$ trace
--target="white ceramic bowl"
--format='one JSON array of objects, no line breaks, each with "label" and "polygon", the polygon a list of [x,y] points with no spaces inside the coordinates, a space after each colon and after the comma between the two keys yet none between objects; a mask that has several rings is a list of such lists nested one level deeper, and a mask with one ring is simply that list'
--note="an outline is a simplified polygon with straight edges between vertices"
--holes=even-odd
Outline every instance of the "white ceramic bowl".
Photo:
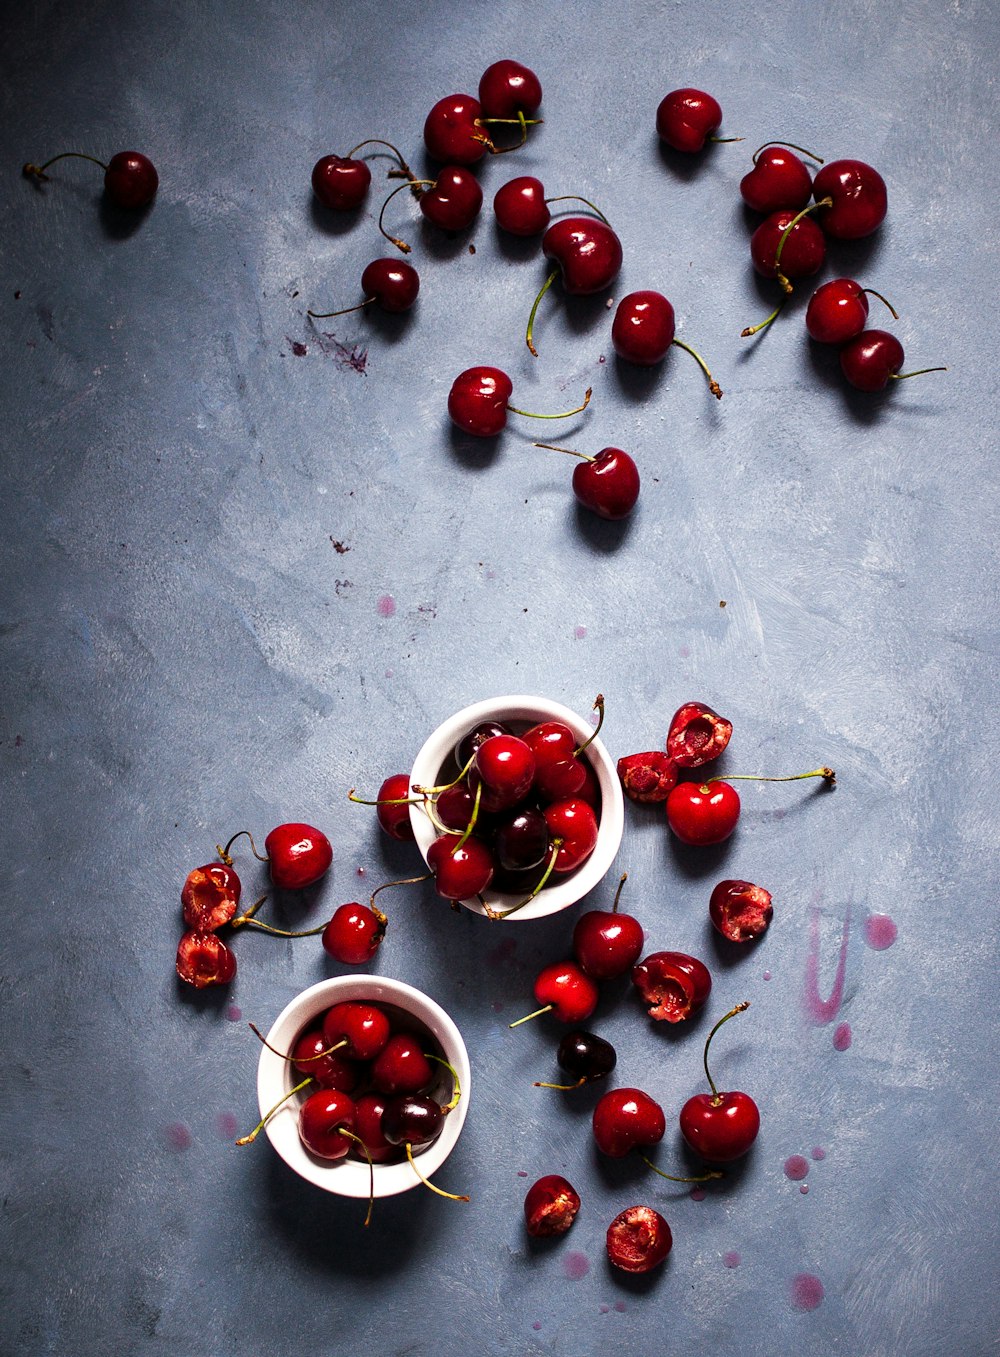
[{"label": "white ceramic bowl", "polygon": [[[452,756],[455,745],[468,731],[487,719],[502,722],[519,733],[544,720],[557,720],[567,725],[582,744],[594,733],[588,719],[553,701],[536,696],[514,695],[482,700],[457,712],[438,727],[425,742],[416,757],[410,775],[411,785],[434,786],[451,779],[456,771]],[[510,916],[508,922],[526,921],[551,915],[573,905],[602,880],[612,864],[620,846],[624,824],[624,801],[616,766],[598,737],[589,745],[584,756],[594,769],[602,795],[598,840],[592,855],[574,872],[554,879],[529,903]],[[418,848],[425,857],[438,832],[421,805],[412,805],[409,812]],[[490,906],[500,911],[516,904],[522,897],[489,890],[485,893]],[[481,902],[473,898],[461,902],[467,909],[485,915]]]},{"label": "white ceramic bowl", "polygon": [[[458,1073],[462,1095],[456,1107],[445,1116],[441,1134],[416,1157],[422,1173],[429,1178],[443,1165],[458,1140],[467,1112],[471,1079],[467,1049],[456,1025],[445,1011],[424,993],[402,982],[374,975],[352,975],[323,980],[300,993],[285,1007],[267,1034],[267,1041],[279,1051],[289,1051],[295,1039],[332,1005],[351,1000],[364,1000],[387,1008],[392,1018],[394,1008],[405,1027],[430,1033],[442,1054]],[[324,1161],[310,1154],[298,1135],[298,1110],[311,1088],[286,1102],[268,1121],[264,1129],[277,1153],[301,1177],[330,1193],[367,1200],[370,1187],[369,1167],[365,1160]],[[258,1067],[257,1090],[262,1117],[302,1079],[289,1062],[262,1046]],[[374,1195],[379,1198],[395,1195],[421,1185],[410,1163],[406,1161],[374,1165]],[[443,1103],[449,1101],[454,1087],[450,1072],[442,1066],[440,1081],[429,1092]]]}]

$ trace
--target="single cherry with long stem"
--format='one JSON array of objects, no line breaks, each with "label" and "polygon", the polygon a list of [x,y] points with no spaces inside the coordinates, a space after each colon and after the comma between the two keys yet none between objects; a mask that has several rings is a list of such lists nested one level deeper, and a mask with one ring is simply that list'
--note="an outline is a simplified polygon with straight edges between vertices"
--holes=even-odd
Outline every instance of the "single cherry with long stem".
[{"label": "single cherry with long stem", "polygon": [[539,356],[533,341],[534,321],[541,299],[560,275],[564,291],[573,296],[593,295],[609,287],[619,273],[623,259],[621,241],[606,220],[580,216],[562,218],[549,226],[542,240],[542,251],[546,258],[553,260],[556,266],[549,274],[534,300],[526,329],[526,344],[533,356]]},{"label": "single cherry with long stem", "polygon": [[583,971],[593,979],[600,980],[611,979],[630,971],[640,956],[644,941],[643,927],[635,917],[619,911],[620,896],[629,874],[622,873],[614,898],[611,910],[590,910],[581,915],[575,926],[573,934],[573,951]]},{"label": "single cherry with long stem", "polygon": [[723,392],[700,353],[690,345],[676,338],[674,308],[667,298],[652,289],[627,294],[618,305],[612,325],[612,344],[619,357],[640,366],[653,366],[662,361],[672,346],[679,347],[692,356],[702,369],[713,395],[720,400]]},{"label": "single cherry with long stem", "polygon": [[454,423],[465,432],[482,437],[490,437],[499,434],[505,426],[508,412],[532,418],[563,419],[583,412],[589,404],[593,389],[588,388],[580,405],[568,411],[551,414],[528,411],[509,404],[513,386],[507,374],[498,368],[487,366],[478,366],[463,371],[453,382],[448,399],[448,413]]},{"label": "single cherry with long stem", "polygon": [[681,1132],[690,1147],[709,1163],[726,1163],[741,1157],[748,1151],[758,1134],[760,1125],[759,1109],[750,1095],[740,1091],[720,1093],[709,1070],[708,1053],[713,1037],[726,1022],[750,1006],[745,1000],[725,1014],[711,1030],[705,1043],[703,1062],[711,1093],[695,1095],[684,1104],[679,1117]]},{"label": "single cherry with long stem", "polygon": [[412,309],[419,292],[420,282],[417,270],[404,261],[380,257],[368,264],[362,274],[360,286],[365,298],[355,305],[330,312],[322,313],[309,309],[306,314],[312,319],[327,319],[361,310],[376,302],[385,313],[400,314]]},{"label": "single cherry with long stem", "polygon": [[815,291],[806,308],[805,324],[810,337],[820,343],[843,344],[854,338],[864,330],[869,311],[868,295],[877,297],[888,309],[895,319],[900,318],[891,304],[880,292],[862,286],[851,278],[838,278],[826,282]]},{"label": "single cherry with long stem", "polygon": [[560,452],[581,459],[572,474],[572,486],[575,497],[581,505],[602,518],[616,522],[629,516],[637,501],[640,491],[640,477],[635,461],[626,451],[615,447],[606,447],[596,454],[591,455],[557,445],[537,442],[534,447]]},{"label": "single cherry with long stem", "polygon": [[744,201],[751,209],[767,215],[779,210],[799,211],[808,203],[812,193],[812,176],[803,161],[792,152],[799,151],[808,158],[822,165],[822,158],[794,143],[771,141],[760,146],[752,157],[753,167],[741,180],[740,191]]},{"label": "single cherry with long stem", "polygon": [[36,182],[49,181],[48,168],[59,160],[71,158],[89,161],[104,170],[104,188],[108,198],[115,206],[128,210],[143,208],[151,203],[156,194],[159,182],[157,172],[152,162],[144,154],[134,151],[118,152],[106,163],[85,153],[65,152],[49,159],[41,165],[27,163],[21,168],[24,176]]},{"label": "single cherry with long stem", "polygon": [[679,783],[669,794],[666,804],[666,816],[671,829],[682,842],[692,845],[703,846],[721,842],[732,834],[739,818],[741,807],[739,795],[730,783],[740,780],[787,782],[820,777],[829,788],[835,785],[836,775],[830,767],[823,767],[807,772],[789,776],[731,775],[706,779],[703,783],[690,782]]},{"label": "single cherry with long stem", "polygon": [[371,184],[371,172],[365,161],[357,158],[357,152],[368,146],[384,146],[397,161],[399,169],[390,172],[390,178],[402,174],[408,180],[413,180],[412,172],[400,151],[392,144],[378,138],[366,140],[356,146],[344,156],[328,155],[321,157],[313,167],[311,181],[314,194],[321,204],[331,210],[342,211],[357,209],[364,200]]},{"label": "single cherry with long stem", "polygon": [[948,370],[939,366],[915,370],[906,373],[900,372],[904,359],[904,350],[898,339],[888,331],[864,330],[840,350],[840,365],[846,380],[857,389],[867,392],[883,391],[890,381],[900,381],[931,372]]}]

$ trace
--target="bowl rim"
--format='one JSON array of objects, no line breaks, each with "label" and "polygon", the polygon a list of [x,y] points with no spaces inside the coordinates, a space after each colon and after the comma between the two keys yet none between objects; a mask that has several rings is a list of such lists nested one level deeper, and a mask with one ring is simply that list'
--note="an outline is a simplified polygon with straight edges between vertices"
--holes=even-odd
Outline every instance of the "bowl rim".
[{"label": "bowl rim", "polygon": [[[354,974],[323,979],[295,995],[283,1008],[266,1034],[267,1042],[284,1051],[307,1024],[336,1003],[354,1000],[397,1006],[428,1029],[458,1074],[462,1095],[456,1107],[446,1115],[440,1136],[418,1156],[421,1173],[430,1178],[444,1163],[457,1143],[467,1114],[471,1087],[471,1069],[467,1049],[458,1027],[448,1013],[427,994],[402,981],[374,974]],[[297,1175],[325,1191],[351,1198],[368,1199],[371,1178],[366,1160],[324,1161],[310,1154],[298,1135],[298,1112],[301,1099],[292,1099],[275,1112],[263,1127],[275,1151]],[[258,1062],[257,1091],[261,1117],[300,1080],[290,1063],[262,1044]],[[411,1165],[405,1160],[399,1163],[374,1165],[374,1194],[376,1198],[392,1196],[422,1185]]]},{"label": "bowl rim", "polygon": [[[525,922],[557,913],[575,904],[604,878],[617,855],[624,831],[624,798],[615,763],[598,735],[587,748],[587,755],[597,777],[602,798],[597,845],[589,858],[572,874],[540,892],[537,897],[502,922]],[[488,718],[533,724],[545,720],[557,720],[566,724],[582,742],[594,735],[587,719],[559,702],[535,695],[515,694],[480,700],[459,710],[434,729],[415,756],[410,775],[411,785],[432,785],[445,758],[465,731]],[[426,863],[428,849],[438,834],[420,803],[410,806],[410,820],[417,845]],[[522,897],[493,891],[488,899],[499,911],[514,905]],[[476,898],[458,902],[465,908],[484,917],[487,912]]]}]

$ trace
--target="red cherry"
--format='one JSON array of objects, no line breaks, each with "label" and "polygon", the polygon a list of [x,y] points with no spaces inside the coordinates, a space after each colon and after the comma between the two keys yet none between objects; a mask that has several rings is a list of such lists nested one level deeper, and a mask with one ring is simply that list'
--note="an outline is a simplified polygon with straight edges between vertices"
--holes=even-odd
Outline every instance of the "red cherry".
[{"label": "red cherry", "polygon": [[372,1060],[381,1052],[390,1036],[390,1022],[385,1012],[373,1004],[359,1001],[345,1001],[331,1007],[323,1017],[322,1026],[324,1040],[328,1047],[339,1046],[342,1054],[348,1059],[365,1061]]},{"label": "red cherry", "polygon": [[[790,210],[782,210],[771,214],[753,233],[750,243],[751,255],[754,267],[762,277],[796,279],[814,275],[822,266],[825,258],[826,244],[823,232],[817,224],[807,216],[796,221],[796,213]],[[778,255],[779,245],[781,249],[780,261]]]},{"label": "red cherry", "polygon": [[355,1127],[356,1133],[366,1147],[373,1163],[386,1163],[397,1157],[397,1148],[385,1138],[382,1128],[382,1119],[386,1105],[386,1098],[381,1094],[370,1092],[362,1095],[355,1101]]},{"label": "red cherry", "polygon": [[444,1114],[441,1105],[428,1096],[412,1094],[402,1094],[387,1099],[381,1122],[382,1135],[392,1145],[422,1146],[431,1143],[441,1132]]},{"label": "red cherry", "polygon": [[183,917],[185,924],[196,932],[211,933],[234,918],[241,893],[241,882],[234,868],[223,863],[212,863],[192,870],[186,878],[181,894]]},{"label": "red cherry", "polygon": [[426,1089],[434,1082],[435,1072],[423,1051],[420,1040],[412,1033],[397,1033],[390,1038],[373,1063],[371,1070],[372,1082],[376,1090],[388,1096],[419,1093]]},{"label": "red cherry", "polygon": [[666,752],[678,767],[689,768],[698,767],[719,757],[728,745],[732,732],[732,723],[701,702],[688,702],[681,706],[672,718],[666,740]]},{"label": "red cherry", "polygon": [[861,238],[875,232],[887,213],[887,194],[885,180],[872,166],[858,160],[846,159],[828,163],[818,171],[813,184],[813,196],[817,203],[826,198],[832,199],[832,205],[818,208],[817,216],[824,233],[837,239],[850,240]]},{"label": "red cherry", "polygon": [[573,470],[572,487],[577,500],[586,508],[607,520],[616,521],[626,518],[635,506],[640,492],[640,478],[636,464],[628,453],[616,447],[606,447],[593,457],[584,457]]},{"label": "red cherry", "polygon": [[725,1015],[711,1030],[705,1044],[704,1062],[712,1092],[708,1094],[695,1095],[684,1104],[679,1119],[682,1135],[692,1149],[709,1163],[726,1163],[742,1157],[755,1141],[760,1128],[760,1115],[756,1103],[747,1093],[739,1092],[719,1093],[709,1071],[708,1052],[713,1036],[725,1022],[749,1006],[743,1002]]},{"label": "red cherry", "polygon": [[326,154],[317,161],[312,171],[311,182],[313,191],[318,201],[325,207],[332,210],[351,210],[360,206],[366,198],[371,182],[371,171],[363,160]]},{"label": "red cherry", "polygon": [[420,280],[416,269],[407,263],[390,258],[378,258],[367,265],[362,274],[361,289],[367,299],[377,301],[382,310],[391,314],[400,314],[412,308],[419,292]]},{"label": "red cherry", "polygon": [[488,119],[517,119],[520,113],[530,118],[538,109],[542,101],[542,88],[537,75],[527,67],[511,59],[502,59],[490,65],[480,78],[478,93],[482,111]]},{"label": "red cherry", "polygon": [[336,1090],[321,1089],[312,1094],[302,1103],[299,1113],[299,1134],[303,1143],[310,1152],[320,1158],[333,1161],[346,1157],[351,1148],[352,1140],[341,1132],[354,1132],[355,1124],[354,1103],[347,1095]]},{"label": "red cherry", "polygon": [[821,343],[842,344],[860,334],[867,321],[869,306],[865,290],[853,279],[839,278],[825,283],[814,292],[806,310],[805,323],[810,337]]},{"label": "red cherry", "polygon": [[693,782],[679,783],[670,793],[666,802],[666,816],[671,829],[680,840],[687,844],[701,846],[722,842],[732,834],[740,815],[740,799],[734,788],[724,781],[715,780],[704,784]]},{"label": "red cherry", "polygon": [[104,187],[107,195],[116,206],[131,210],[144,207],[151,203],[156,194],[158,186],[158,174],[151,161],[140,152],[131,151],[116,153],[108,163],[104,180]]},{"label": "red cherry", "polygon": [[465,783],[457,783],[441,792],[434,803],[434,807],[437,817],[446,828],[456,830],[462,833],[468,828],[475,808],[475,799],[473,794]]},{"label": "red cherry", "polygon": [[644,931],[639,921],[632,916],[618,912],[619,898],[628,874],[623,874],[619,883],[611,910],[590,910],[581,915],[575,926],[573,936],[573,949],[582,970],[593,979],[602,980],[616,977],[631,969],[640,956],[644,941]]},{"label": "red cherry", "polygon": [[572,1225],[580,1208],[581,1200],[573,1186],[561,1175],[545,1175],[535,1182],[525,1195],[524,1210],[527,1232],[531,1237],[547,1237],[566,1233]]},{"label": "red cherry", "polygon": [[866,392],[876,392],[884,389],[891,380],[902,380],[929,372],[948,370],[942,367],[927,368],[905,373],[900,372],[904,359],[904,351],[898,339],[889,332],[873,329],[864,331],[844,346],[840,352],[840,365],[845,378],[853,387]]},{"label": "red cherry", "polygon": [[771,921],[773,913],[771,894],[766,890],[749,882],[740,880],[723,880],[713,889],[709,904],[709,916],[714,927],[728,940],[741,943],[753,940],[763,935]]},{"label": "red cherry", "polygon": [[491,851],[481,840],[470,836],[461,847],[456,847],[457,840],[451,835],[442,835],[431,844],[427,852],[427,861],[435,879],[435,888],[442,897],[451,901],[470,899],[482,893],[489,886],[495,867]]},{"label": "red cherry", "polygon": [[598,779],[592,765],[588,762],[584,762],[585,781],[581,789],[576,794],[574,799],[587,802],[596,814],[600,808],[602,798]]},{"label": "red cherry", "polygon": [[812,194],[812,178],[804,162],[783,144],[767,144],[756,152],[753,158],[753,168],[741,179],[740,190],[744,202],[755,211],[766,215],[785,208],[796,213],[806,206]]},{"label": "red cherry", "polygon": [[571,295],[591,295],[609,287],[619,273],[624,258],[619,238],[607,222],[592,217],[570,216],[553,223],[544,234],[542,242],[542,253],[557,264],[564,290]]},{"label": "red cherry", "polygon": [[498,721],[488,720],[480,723],[465,734],[455,747],[454,757],[457,768],[463,773],[480,746],[492,736],[513,733],[507,725]]},{"label": "red cherry", "polygon": [[432,186],[420,195],[419,206],[424,216],[437,227],[448,232],[455,232],[467,229],[479,214],[483,199],[482,188],[471,172],[460,165],[448,165],[439,172]]},{"label": "red cherry", "polygon": [[424,142],[430,156],[438,161],[459,166],[467,166],[477,163],[486,153],[489,141],[480,123],[482,109],[478,100],[467,94],[453,94],[439,100],[427,115],[424,126]]},{"label": "red cherry", "polygon": [[649,1016],[655,1019],[675,1023],[688,1019],[704,1005],[711,991],[711,975],[704,963],[689,954],[663,951],[650,954],[633,968],[632,980],[649,1010]]},{"label": "red cherry", "polygon": [[513,235],[528,237],[540,234],[549,225],[551,214],[545,200],[545,190],[540,180],[531,176],[520,176],[503,184],[494,197],[493,208],[497,223],[502,229]]},{"label": "red cherry", "polygon": [[672,1235],[667,1221],[652,1207],[637,1205],[621,1211],[607,1229],[606,1246],[609,1260],[614,1266],[627,1273],[640,1274],[651,1271],[665,1260],[672,1247]]},{"label": "red cherry", "polygon": [[519,801],[528,793],[535,775],[535,757],[529,745],[519,737],[504,734],[491,737],[481,744],[475,755],[474,769],[487,787],[499,794],[511,805]]},{"label": "red cherry", "polygon": [[293,1045],[290,1056],[293,1066],[298,1072],[312,1076],[319,1087],[336,1089],[349,1094],[358,1083],[358,1067],[339,1052],[330,1051],[325,1037],[321,1029],[315,1029],[302,1034]]},{"label": "red cherry", "polygon": [[568,800],[553,803],[545,807],[543,812],[552,840],[562,840],[555,860],[554,871],[561,874],[571,872],[589,857],[597,843],[599,828],[594,808],[579,796]]},{"label": "red cherry", "polygon": [[642,366],[652,366],[663,360],[673,343],[675,330],[674,308],[665,296],[652,290],[630,293],[618,303],[612,327],[612,343],[616,353],[625,360]]},{"label": "red cherry", "polygon": [[586,777],[585,763],[576,756],[578,741],[571,729],[563,723],[554,720],[539,723],[524,734],[523,738],[535,757],[535,790],[542,799],[548,801],[565,799],[576,795],[584,784]]},{"label": "red cherry", "polygon": [[712,135],[722,123],[722,111],[718,102],[711,95],[696,89],[684,88],[670,92],[661,101],[656,112],[656,130],[660,139],[677,151],[695,153],[703,150],[706,139],[719,140]]},{"label": "red cherry", "polygon": [[561,1022],[578,1023],[591,1016],[600,995],[596,985],[577,964],[570,960],[546,966],[538,975],[534,987],[535,1001],[544,1006],[508,1025],[512,1028],[551,1010]]},{"label": "red cherry", "polygon": [[414,839],[414,833],[409,813],[410,789],[409,776],[403,772],[386,778],[379,789],[377,800],[377,819],[383,830],[392,838],[398,841],[409,841]]},{"label": "red cherry", "polygon": [[333,853],[330,841],[323,832],[310,825],[299,822],[290,822],[278,826],[269,833],[265,840],[265,848],[269,863],[272,882],[280,889],[301,889],[313,884],[326,873],[332,862]]},{"label": "red cherry", "polygon": [[636,1088],[617,1088],[602,1095],[593,1112],[593,1134],[599,1149],[609,1156],[621,1159],[636,1147],[647,1147],[660,1142],[665,1132],[666,1124],[663,1109],[651,1096]]},{"label": "red cherry", "polygon": [[356,902],[351,902],[338,907],[324,929],[321,940],[324,950],[340,963],[357,965],[370,961],[377,951],[383,939],[387,922],[385,915],[369,906]]},{"label": "red cherry", "polygon": [[677,781],[677,770],[674,761],[662,751],[649,751],[625,756],[618,760],[617,770],[624,792],[631,800],[642,803],[664,802]]},{"label": "red cherry", "polygon": [[213,932],[200,932],[192,930],[183,935],[177,948],[176,967],[178,976],[187,983],[197,988],[227,984],[234,978],[236,971],[236,957]]}]

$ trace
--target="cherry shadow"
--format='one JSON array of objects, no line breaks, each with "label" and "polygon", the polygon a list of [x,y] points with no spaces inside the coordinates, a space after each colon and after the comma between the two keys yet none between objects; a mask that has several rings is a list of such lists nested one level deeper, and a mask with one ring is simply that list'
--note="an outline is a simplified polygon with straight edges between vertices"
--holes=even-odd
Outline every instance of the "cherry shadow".
[{"label": "cherry shadow", "polygon": [[144,207],[136,209],[126,209],[116,206],[103,192],[95,199],[102,231],[107,240],[127,240],[138,232],[146,222],[155,204],[155,199]]},{"label": "cherry shadow", "polygon": [[345,210],[337,210],[325,207],[310,191],[308,198],[308,211],[311,224],[317,230],[330,237],[337,238],[348,234],[356,228],[361,220],[369,215],[367,204],[361,204],[357,208]]},{"label": "cherry shadow", "polygon": [[[494,220],[493,229],[493,237],[498,253],[510,263],[526,263],[532,260],[538,260],[541,256],[540,235],[529,237],[517,236],[503,230]],[[530,310],[530,301],[527,308]]]},{"label": "cherry shadow", "polygon": [[671,832],[667,833],[668,850],[674,867],[678,870],[689,880],[700,880],[708,876],[722,874],[722,869],[732,850],[733,835],[718,844],[700,846],[685,844]]},{"label": "cherry shadow", "polygon": [[740,943],[726,939],[709,921],[705,923],[706,945],[710,947],[717,967],[725,971],[735,970],[744,965],[756,954],[766,933],[755,939]]},{"label": "cherry shadow", "polygon": [[671,351],[661,362],[651,366],[640,366],[626,360],[615,354],[613,364],[615,375],[622,393],[626,398],[636,404],[642,404],[653,398],[664,380],[667,367],[671,365],[674,355]]},{"label": "cherry shadow", "polygon": [[609,555],[621,549],[635,530],[638,516],[639,506],[626,518],[621,520],[605,520],[584,507],[580,502],[575,502],[570,510],[573,520],[573,529],[576,533],[595,554]]},{"label": "cherry shadow", "polygon": [[449,420],[444,429],[451,455],[468,470],[483,471],[492,467],[500,455],[503,443],[503,433],[488,437],[482,437],[466,433]]}]

